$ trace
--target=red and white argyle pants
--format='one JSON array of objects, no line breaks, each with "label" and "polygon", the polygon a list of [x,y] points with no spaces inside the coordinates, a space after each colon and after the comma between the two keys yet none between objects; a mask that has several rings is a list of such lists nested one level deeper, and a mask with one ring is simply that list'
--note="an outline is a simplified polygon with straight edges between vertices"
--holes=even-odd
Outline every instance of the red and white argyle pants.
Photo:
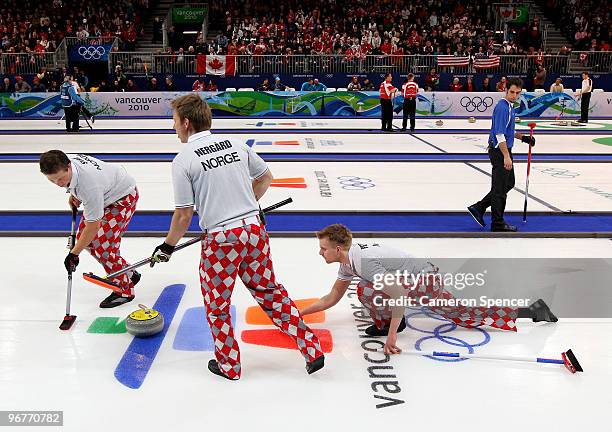
[{"label": "red and white argyle pants", "polygon": [[[485,325],[503,330],[517,331],[515,322],[518,315],[518,309],[505,307],[479,307],[427,306],[431,311],[463,327],[471,328]],[[389,298],[385,293],[373,287],[372,283],[361,279],[357,287],[358,299],[368,311],[377,328],[381,329],[389,325],[391,318],[391,308],[384,306],[376,306],[383,303],[379,300],[375,301],[375,297]],[[419,304],[419,299],[423,297],[430,299],[454,299],[453,295],[444,289],[443,283],[440,277],[429,277],[418,284],[414,290],[411,286],[406,286],[405,296],[415,299],[415,304]]]},{"label": "red and white argyle pants", "polygon": [[[137,202],[139,197],[136,187],[132,192],[104,209],[104,214],[100,222],[100,227],[96,236],[87,248],[89,252],[103,267],[107,274],[123,269],[130,265],[120,256],[120,246],[122,237],[135,211]],[[128,272],[118,277],[111,280],[122,288],[122,296],[132,296],[134,286],[130,278],[132,272]],[[77,240],[80,236],[82,231],[85,227],[85,223],[83,218],[81,218],[77,234]]]},{"label": "red and white argyle pants", "polygon": [[237,275],[239,276],[253,297],[278,328],[292,338],[308,363],[323,355],[318,339],[304,322],[299,311],[283,286],[276,282],[270,252],[268,235],[264,227],[252,224],[228,230],[207,234],[202,243],[202,251],[200,267],[201,288],[207,313],[207,318],[215,344],[215,356],[221,371],[231,379],[238,379],[241,373],[240,354],[239,347],[233,331],[230,313],[231,297]]}]

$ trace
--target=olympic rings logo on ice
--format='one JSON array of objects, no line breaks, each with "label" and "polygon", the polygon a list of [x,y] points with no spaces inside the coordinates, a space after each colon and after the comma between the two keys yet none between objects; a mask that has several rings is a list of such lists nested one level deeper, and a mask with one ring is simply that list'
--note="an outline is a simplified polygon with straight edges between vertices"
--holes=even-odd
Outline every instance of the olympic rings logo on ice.
[{"label": "olympic rings logo on ice", "polygon": [[106,49],[102,46],[82,46],[78,48],[78,54],[86,60],[97,60],[102,58],[106,54]]},{"label": "olympic rings logo on ice", "polygon": [[[466,348],[469,354],[474,353],[476,347],[484,346],[490,342],[491,338],[488,332],[481,328],[477,327],[471,329],[479,332],[482,336],[482,340],[477,343],[470,343],[457,337],[447,334],[457,329],[458,325],[453,322],[447,320],[429,310],[426,306],[421,308],[407,308],[413,312],[406,315],[405,318],[406,326],[411,329],[429,335],[421,338],[415,342],[415,349],[421,351],[421,347],[423,343],[429,340],[437,340],[452,346]],[[431,330],[426,330],[415,327],[410,321],[410,319],[419,315],[439,321],[444,322]],[[424,356],[436,361],[453,362],[465,361],[468,358],[445,358],[430,356]]]},{"label": "olympic rings logo on ice", "polygon": [[375,186],[373,180],[367,178],[363,178],[354,176],[341,176],[337,177],[343,189],[348,190],[364,190]]},{"label": "olympic rings logo on ice", "polygon": [[547,167],[548,168],[536,167],[531,168],[535,170],[551,176],[557,178],[575,178],[581,175],[579,173],[575,172],[567,170],[567,169]]},{"label": "olympic rings logo on ice", "polygon": [[481,98],[480,96],[476,96],[472,98],[468,96],[461,97],[460,104],[461,106],[467,110],[465,111],[472,112],[476,111],[480,112],[484,112],[493,105],[493,101],[492,97],[486,96],[488,97]]}]

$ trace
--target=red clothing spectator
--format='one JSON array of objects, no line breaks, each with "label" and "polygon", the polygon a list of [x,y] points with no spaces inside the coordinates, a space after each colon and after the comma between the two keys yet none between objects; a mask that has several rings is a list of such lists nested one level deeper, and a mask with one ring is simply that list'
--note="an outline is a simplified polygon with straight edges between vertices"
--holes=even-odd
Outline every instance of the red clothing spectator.
[{"label": "red clothing spectator", "polygon": [[261,43],[261,42],[257,44],[254,49],[254,55],[262,55],[266,53],[267,49],[267,47],[265,43]]},{"label": "red clothing spectator", "polygon": [[401,45],[395,47],[392,52],[392,60],[393,64],[398,64],[396,63],[401,62],[405,53],[403,48]]},{"label": "red clothing spectator", "polygon": [[383,54],[390,55],[391,55],[393,49],[391,44],[388,40],[384,40],[386,41],[380,46],[380,50]]},{"label": "red clothing spectator", "polygon": [[475,87],[473,83],[473,81],[471,77],[468,77],[466,86],[465,87],[465,91],[469,92],[473,92],[475,91]]},{"label": "red clothing spectator", "polygon": [[462,90],[463,89],[463,85],[460,83],[459,78],[454,78],[453,81],[449,86],[451,91],[458,92]]},{"label": "red clothing spectator", "polygon": [[240,52],[238,52],[238,48],[236,45],[235,41],[232,41],[228,46],[227,50],[227,54],[230,55],[236,55]]},{"label": "red clothing spectator", "polygon": [[362,53],[367,55],[372,53],[372,46],[369,42],[365,41],[364,40],[361,44],[361,49]]},{"label": "red clothing spectator", "polygon": [[429,74],[426,76],[425,83],[426,90],[432,91],[433,90],[437,90],[439,83],[440,76],[439,75],[436,71],[436,70],[432,68]]},{"label": "red clothing spectator", "polygon": [[345,54],[344,61],[349,62],[354,60],[354,53],[352,49],[350,47],[346,49]]}]

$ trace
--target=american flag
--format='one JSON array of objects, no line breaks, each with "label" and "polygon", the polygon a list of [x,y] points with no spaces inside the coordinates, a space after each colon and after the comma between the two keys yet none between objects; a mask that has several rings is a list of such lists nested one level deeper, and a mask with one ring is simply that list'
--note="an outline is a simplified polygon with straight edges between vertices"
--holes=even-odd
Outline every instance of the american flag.
[{"label": "american flag", "polygon": [[489,55],[491,56],[476,57],[473,64],[476,69],[483,69],[490,68],[499,67],[500,63],[500,57],[497,55]]},{"label": "american flag", "polygon": [[469,57],[460,57],[452,55],[438,55],[437,60],[438,66],[468,66],[469,62]]}]

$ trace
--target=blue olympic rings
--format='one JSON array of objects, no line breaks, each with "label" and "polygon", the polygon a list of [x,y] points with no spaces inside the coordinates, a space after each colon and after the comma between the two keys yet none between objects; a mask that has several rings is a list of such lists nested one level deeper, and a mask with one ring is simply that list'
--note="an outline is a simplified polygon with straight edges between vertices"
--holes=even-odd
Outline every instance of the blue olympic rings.
[{"label": "blue olympic rings", "polygon": [[[415,349],[421,352],[421,346],[426,340],[435,339],[453,346],[466,348],[470,354],[475,353],[474,348],[488,344],[491,339],[490,333],[478,327],[472,328],[478,330],[483,335],[484,339],[480,342],[475,344],[471,344],[457,337],[444,335],[456,329],[458,325],[432,312],[426,306],[419,309],[409,308],[417,311],[405,316],[405,322],[407,327],[413,330],[430,335],[421,338],[415,342]],[[412,325],[408,319],[418,315],[423,315],[429,318],[439,321],[445,322],[435,327],[433,331],[420,329]],[[444,358],[427,355],[424,356],[436,361],[451,362],[467,361],[467,358]]]}]

